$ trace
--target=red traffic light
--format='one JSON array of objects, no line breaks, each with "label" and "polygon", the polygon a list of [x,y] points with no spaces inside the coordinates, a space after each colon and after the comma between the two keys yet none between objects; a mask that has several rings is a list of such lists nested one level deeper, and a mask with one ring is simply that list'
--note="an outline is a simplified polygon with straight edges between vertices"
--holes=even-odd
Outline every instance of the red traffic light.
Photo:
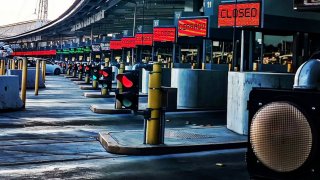
[{"label": "red traffic light", "polygon": [[104,77],[108,77],[109,75],[107,72],[103,71],[102,74]]},{"label": "red traffic light", "polygon": [[129,88],[133,87],[134,83],[127,77],[126,76],[125,74],[120,74],[116,76],[117,80],[119,80],[124,87]]},{"label": "red traffic light", "polygon": [[87,71],[89,71],[90,69],[87,65],[85,69]]}]

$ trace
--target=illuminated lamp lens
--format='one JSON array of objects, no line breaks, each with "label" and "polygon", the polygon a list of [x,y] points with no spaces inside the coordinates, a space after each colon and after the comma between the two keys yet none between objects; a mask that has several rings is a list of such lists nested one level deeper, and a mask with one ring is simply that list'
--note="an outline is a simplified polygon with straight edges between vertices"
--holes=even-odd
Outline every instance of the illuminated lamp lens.
[{"label": "illuminated lamp lens", "polygon": [[89,67],[86,67],[86,70],[89,71]]},{"label": "illuminated lamp lens", "polygon": [[124,107],[128,108],[132,106],[132,102],[129,100],[125,98],[124,98],[122,103]]},{"label": "illuminated lamp lens", "polygon": [[97,80],[97,78],[94,74],[93,76],[93,80]]},{"label": "illuminated lamp lens", "polygon": [[122,82],[123,86],[127,88],[131,88],[133,86],[133,82],[125,76],[122,77]]},{"label": "illuminated lamp lens", "polygon": [[104,77],[108,77],[110,75],[106,72],[104,70],[102,74]]}]

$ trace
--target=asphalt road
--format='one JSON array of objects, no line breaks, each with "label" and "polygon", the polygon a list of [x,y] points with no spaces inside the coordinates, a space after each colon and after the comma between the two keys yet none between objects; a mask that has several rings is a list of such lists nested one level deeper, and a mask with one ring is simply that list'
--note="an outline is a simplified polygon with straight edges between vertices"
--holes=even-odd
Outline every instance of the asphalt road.
[{"label": "asphalt road", "polygon": [[[113,99],[91,99],[83,97],[83,91],[71,81],[60,76],[49,76],[46,83],[47,88],[40,90],[38,97],[34,96],[32,91],[28,91],[27,110],[18,112],[0,113],[0,179],[219,179],[235,179],[239,180],[249,179],[244,158],[245,149],[211,151],[194,153],[165,155],[159,156],[136,156],[116,155],[107,153],[96,139],[98,132],[106,130],[134,130],[143,128],[143,117],[128,115],[104,115],[92,113],[89,109],[91,104],[100,104],[113,103]],[[167,113],[167,127],[187,127],[194,126],[199,127],[206,126],[225,125],[225,112],[205,112],[201,113],[189,112],[180,112],[178,113]],[[147,100],[142,98],[142,102]]]}]

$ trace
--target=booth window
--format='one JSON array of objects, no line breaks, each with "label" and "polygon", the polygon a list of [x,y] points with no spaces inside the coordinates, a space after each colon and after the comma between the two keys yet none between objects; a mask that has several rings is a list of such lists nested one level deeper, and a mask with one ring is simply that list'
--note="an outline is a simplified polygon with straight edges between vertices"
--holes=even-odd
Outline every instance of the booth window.
[{"label": "booth window", "polygon": [[[292,63],[293,47],[293,36],[291,35],[264,35],[260,32],[256,32],[256,47],[254,53],[257,55],[259,51],[261,52],[261,56],[256,56],[254,57],[259,57],[255,60],[259,63],[266,64],[271,64],[286,65],[290,63]],[[261,51],[261,48],[263,48],[263,51]]]},{"label": "booth window", "polygon": [[[206,58],[206,62],[209,62],[215,64],[227,64],[232,62],[233,53],[232,50],[232,42],[226,41],[209,41],[210,45],[209,46],[207,42],[207,48],[206,52],[207,52]],[[209,55],[211,54],[211,59]]]}]

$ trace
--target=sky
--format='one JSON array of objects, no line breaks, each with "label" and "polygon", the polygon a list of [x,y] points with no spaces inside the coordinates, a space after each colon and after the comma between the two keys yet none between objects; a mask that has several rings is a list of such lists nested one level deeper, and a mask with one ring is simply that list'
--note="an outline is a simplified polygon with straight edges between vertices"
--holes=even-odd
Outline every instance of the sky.
[{"label": "sky", "polygon": [[[35,9],[39,7],[38,6],[40,0],[1,0],[0,11],[0,26],[19,22],[23,21],[32,20],[37,18],[37,16],[35,13]],[[55,19],[69,8],[75,0],[48,0],[49,2],[48,13],[48,18],[49,20],[53,20]]]}]

